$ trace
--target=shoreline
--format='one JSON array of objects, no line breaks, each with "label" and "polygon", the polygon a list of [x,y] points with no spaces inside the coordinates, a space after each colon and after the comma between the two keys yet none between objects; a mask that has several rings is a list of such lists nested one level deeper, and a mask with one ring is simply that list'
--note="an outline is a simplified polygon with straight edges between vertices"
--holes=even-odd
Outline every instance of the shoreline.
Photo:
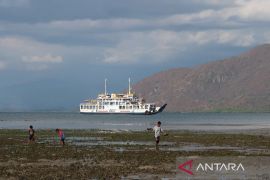
[{"label": "shoreline", "polygon": [[[257,135],[270,136],[270,128],[261,127],[259,128],[237,129],[226,129],[220,130],[222,129],[215,130],[203,129],[205,130],[189,129],[167,129],[163,128],[165,132],[182,133],[194,133],[199,134],[197,133],[208,134],[236,134],[253,135]],[[81,129],[73,128],[75,129],[69,128],[64,128],[63,130],[65,131],[72,132],[76,131],[81,132],[85,131],[94,132],[99,132],[97,131],[103,132],[107,132],[122,133],[126,132],[133,133],[142,133],[147,132],[147,129],[143,130],[123,129],[101,129],[95,128],[91,129],[85,128],[86,129],[80,128]],[[0,133],[3,131],[27,131],[27,129],[19,128],[0,128]],[[54,130],[56,129],[48,128],[35,128],[35,130],[42,132],[50,130]]]},{"label": "shoreline", "polygon": [[159,179],[163,177],[171,178],[175,177],[175,162],[177,157],[186,156],[270,156],[270,136],[261,134],[235,133],[226,133],[183,131],[165,131],[170,135],[161,137],[161,142],[158,150],[156,150],[154,141],[153,132],[143,131],[119,131],[93,130],[64,130],[66,138],[66,146],[62,147],[59,143],[54,130],[36,130],[37,139],[36,143],[28,145],[27,140],[28,136],[26,130],[16,130],[0,129],[0,179],[23,178],[31,179],[40,178],[72,179],[103,178],[117,179],[121,178],[126,179],[136,178],[147,179]]}]

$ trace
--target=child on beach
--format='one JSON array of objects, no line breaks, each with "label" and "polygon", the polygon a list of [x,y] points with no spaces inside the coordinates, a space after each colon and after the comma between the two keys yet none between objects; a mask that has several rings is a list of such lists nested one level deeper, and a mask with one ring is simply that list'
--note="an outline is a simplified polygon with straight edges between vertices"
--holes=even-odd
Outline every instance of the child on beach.
[{"label": "child on beach", "polygon": [[[154,135],[156,143],[156,148],[158,151],[158,145],[160,141],[161,132],[162,134],[164,132],[162,128],[161,127],[161,123],[159,120],[156,125],[152,128],[148,128],[147,130],[153,130],[154,131]],[[166,133],[165,135],[167,135]]]},{"label": "child on beach", "polygon": [[64,147],[65,143],[65,138],[63,130],[57,128],[56,131],[57,132],[60,139],[60,142]]},{"label": "child on beach", "polygon": [[30,125],[29,128],[28,132],[29,136],[29,140],[28,142],[30,145],[31,142],[35,142],[35,130],[34,130],[32,125]]}]

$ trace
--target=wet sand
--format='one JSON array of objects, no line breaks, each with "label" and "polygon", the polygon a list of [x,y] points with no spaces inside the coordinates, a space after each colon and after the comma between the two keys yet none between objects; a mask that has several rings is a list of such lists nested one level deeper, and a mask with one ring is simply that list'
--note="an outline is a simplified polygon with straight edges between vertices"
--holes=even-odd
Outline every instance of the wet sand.
[{"label": "wet sand", "polygon": [[59,143],[57,138],[53,130],[37,130],[36,135],[37,139],[35,144],[27,144],[27,132],[20,130],[0,130],[0,179],[102,179],[106,178],[111,179],[151,179],[174,178],[176,170],[176,158],[182,156],[227,156],[250,155],[263,155],[270,156],[270,137],[267,129],[262,130],[234,132],[205,132],[183,131],[169,131],[167,136],[162,136],[159,150],[156,150],[152,132],[144,131],[137,132],[127,131],[76,130],[65,130],[66,142],[66,146],[62,147]]}]

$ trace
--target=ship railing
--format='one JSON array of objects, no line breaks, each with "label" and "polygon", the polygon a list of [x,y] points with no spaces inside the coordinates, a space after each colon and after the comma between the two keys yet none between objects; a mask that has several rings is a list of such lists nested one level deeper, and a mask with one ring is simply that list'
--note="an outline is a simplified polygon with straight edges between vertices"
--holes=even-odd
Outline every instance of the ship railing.
[{"label": "ship railing", "polygon": [[91,103],[96,104],[98,102],[95,100],[85,100],[84,103]]}]

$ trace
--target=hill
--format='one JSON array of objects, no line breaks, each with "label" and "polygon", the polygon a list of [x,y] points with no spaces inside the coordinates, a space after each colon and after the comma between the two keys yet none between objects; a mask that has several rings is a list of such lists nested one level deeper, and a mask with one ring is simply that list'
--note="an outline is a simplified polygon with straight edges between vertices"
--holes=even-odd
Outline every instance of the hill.
[{"label": "hill", "polygon": [[167,111],[181,112],[222,111],[232,111],[259,112],[270,111],[270,44],[266,44],[254,48],[236,57],[229,58],[224,60],[216,61],[205,64],[203,64],[193,68],[177,68],[158,73],[144,79],[133,86],[133,90],[139,95],[144,97],[148,101],[155,102],[159,104],[168,103]]}]

